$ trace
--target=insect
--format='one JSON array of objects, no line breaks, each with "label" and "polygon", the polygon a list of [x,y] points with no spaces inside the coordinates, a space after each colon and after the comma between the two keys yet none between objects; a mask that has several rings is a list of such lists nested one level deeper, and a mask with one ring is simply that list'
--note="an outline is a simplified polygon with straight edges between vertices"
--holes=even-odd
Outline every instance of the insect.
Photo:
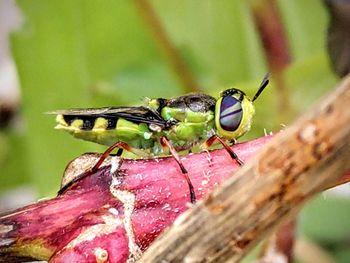
[{"label": "insect", "polygon": [[131,107],[112,107],[62,110],[50,112],[57,115],[56,119],[57,123],[56,129],[65,130],[77,138],[90,141],[109,146],[91,170],[77,177],[60,189],[59,194],[63,193],[73,184],[97,170],[114,149],[118,148],[117,156],[120,156],[124,150],[134,153],[139,156],[148,157],[170,153],[176,160],[188,184],[190,193],[190,199],[193,204],[196,200],[195,192],[187,171],[179,158],[178,151],[189,150],[197,144],[203,149],[208,149],[215,141],[223,145],[232,158],[240,165],[244,164],[228,145],[247,132],[250,128],[255,109],[253,103],[259,96],[269,82],[267,73],[252,100],[243,91],[233,88],[223,91],[218,99],[208,95],[199,93],[190,94],[170,99],[157,98],[153,99],[147,99],[145,106]]}]

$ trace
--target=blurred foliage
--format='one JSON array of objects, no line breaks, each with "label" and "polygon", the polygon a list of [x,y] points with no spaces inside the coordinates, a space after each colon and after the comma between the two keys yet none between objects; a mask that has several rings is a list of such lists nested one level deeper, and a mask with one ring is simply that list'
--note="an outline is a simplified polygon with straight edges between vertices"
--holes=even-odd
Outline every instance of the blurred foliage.
[{"label": "blurred foliage", "polygon": [[323,195],[309,203],[303,210],[299,219],[299,225],[300,231],[310,239],[312,240],[316,240],[319,245],[328,250],[331,251],[337,262],[349,262],[350,255],[349,242],[349,223],[350,214],[349,210],[350,204],[350,199],[345,199],[338,197],[336,198],[328,195]]},{"label": "blurred foliage", "polygon": [[[78,107],[93,107],[111,105],[139,105],[143,97],[169,97],[182,94],[184,89],[179,79],[170,66],[166,56],[159,50],[159,44],[140,15],[133,1],[105,1],[81,0],[72,1],[16,0],[25,18],[25,23],[20,31],[12,34],[11,43],[19,74],[22,90],[22,110],[24,117],[24,131],[8,131],[0,133],[1,191],[16,185],[30,183],[37,187],[43,196],[55,193],[66,164],[75,157],[87,151],[103,151],[105,147],[77,140],[65,133],[54,130],[54,117],[43,113],[51,110]],[[225,87],[234,85],[250,94],[254,93],[262,78],[268,70],[263,47],[252,17],[250,1],[240,0],[205,1],[185,0],[173,1],[151,0],[152,5],[168,35],[204,91],[215,96]],[[242,140],[264,135],[264,130],[277,131],[306,109],[337,82],[336,78],[331,71],[325,47],[325,35],[328,19],[325,8],[320,0],[300,0],[288,1],[278,0],[278,5],[287,37],[292,60],[283,74],[290,107],[283,115],[277,107],[280,98],[272,75],[272,84],[256,103],[257,113],[252,131]],[[343,208],[342,204],[318,200],[307,208],[303,215],[303,229],[317,240],[335,241],[340,237],[341,229],[326,229],[325,224],[335,225],[330,218],[342,210],[343,223],[336,226],[350,229],[345,217],[350,218],[349,210]],[[329,216],[329,220],[318,215],[315,211]],[[331,230],[334,235],[327,236]],[[319,224],[312,224],[318,219]]]}]

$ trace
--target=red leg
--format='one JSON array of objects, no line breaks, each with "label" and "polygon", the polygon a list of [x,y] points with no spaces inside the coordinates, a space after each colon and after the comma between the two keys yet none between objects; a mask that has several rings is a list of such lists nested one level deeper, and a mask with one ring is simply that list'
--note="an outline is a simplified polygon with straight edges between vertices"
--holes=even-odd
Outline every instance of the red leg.
[{"label": "red leg", "polygon": [[214,135],[211,137],[206,141],[202,147],[204,146],[204,148],[209,148],[214,142],[216,140],[221,143],[226,150],[230,155],[232,159],[234,159],[241,167],[244,163],[234,152],[230,147],[230,146],[225,143],[219,136],[215,135]]},{"label": "red leg", "polygon": [[126,151],[131,151],[131,147],[127,144],[123,142],[117,142],[108,148],[101,156],[95,165],[91,168],[91,172],[93,173],[96,172],[105,160],[111,153],[115,148],[119,148],[118,152],[117,151],[117,156],[121,156],[121,155],[123,151],[119,151],[121,149],[128,150]]},{"label": "red leg", "polygon": [[121,156],[123,151],[123,149],[129,151],[131,151],[131,147],[125,143],[121,142],[117,142],[108,148],[101,156],[98,160],[96,164],[90,169],[79,175],[63,186],[61,188],[58,192],[58,195],[61,195],[68,189],[77,182],[88,176],[89,176],[97,171],[105,160],[111,153],[115,148],[119,148],[117,153],[116,156]]},{"label": "red leg", "polygon": [[190,193],[190,197],[191,203],[195,203],[196,202],[196,198],[194,188],[190,179],[187,171],[183,165],[180,159],[178,154],[174,148],[170,143],[165,137],[161,137],[160,140],[161,146],[164,148],[168,148],[171,154],[174,158],[180,167],[181,171],[183,174],[188,184]]}]

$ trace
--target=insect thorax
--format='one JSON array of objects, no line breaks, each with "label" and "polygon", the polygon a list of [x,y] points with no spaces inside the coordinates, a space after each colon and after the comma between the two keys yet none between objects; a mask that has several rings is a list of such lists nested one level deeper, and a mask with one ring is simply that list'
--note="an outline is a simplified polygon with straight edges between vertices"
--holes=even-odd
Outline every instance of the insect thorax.
[{"label": "insect thorax", "polygon": [[214,134],[214,112],[216,100],[211,96],[203,94],[191,94],[169,100],[168,100],[160,110],[160,115],[166,120],[174,120],[178,122],[168,129],[163,130],[164,135],[169,139],[176,149],[181,150],[189,149],[198,143],[203,142]]}]

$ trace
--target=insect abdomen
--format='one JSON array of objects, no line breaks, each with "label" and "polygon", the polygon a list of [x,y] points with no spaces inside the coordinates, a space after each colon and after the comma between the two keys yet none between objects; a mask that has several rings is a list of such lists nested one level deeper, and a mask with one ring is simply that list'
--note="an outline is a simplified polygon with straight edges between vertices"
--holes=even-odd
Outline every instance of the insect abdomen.
[{"label": "insect abdomen", "polygon": [[57,115],[56,120],[59,124],[54,128],[65,130],[77,138],[90,141],[109,146],[119,141],[125,142],[136,148],[148,148],[152,143],[148,142],[151,140],[152,133],[148,130],[148,125],[143,123],[137,124],[126,120],[122,118],[111,118],[83,116]]}]

